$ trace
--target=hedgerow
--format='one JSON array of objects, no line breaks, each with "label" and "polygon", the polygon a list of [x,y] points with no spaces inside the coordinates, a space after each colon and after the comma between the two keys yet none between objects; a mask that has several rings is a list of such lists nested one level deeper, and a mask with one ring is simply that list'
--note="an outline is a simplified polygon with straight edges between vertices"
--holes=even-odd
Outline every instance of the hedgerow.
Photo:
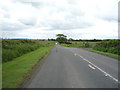
[{"label": "hedgerow", "polygon": [[112,40],[106,41],[104,40],[98,43],[96,43],[96,44],[93,48],[93,49],[105,52],[107,52],[120,55],[120,40]]},{"label": "hedgerow", "polygon": [[46,41],[32,40],[22,39],[18,40],[4,39],[2,41],[2,62],[5,62],[13,60],[15,58],[20,56],[24,54],[35,50],[41,47],[45,47],[50,45],[53,44],[53,43],[49,41],[50,42]]}]

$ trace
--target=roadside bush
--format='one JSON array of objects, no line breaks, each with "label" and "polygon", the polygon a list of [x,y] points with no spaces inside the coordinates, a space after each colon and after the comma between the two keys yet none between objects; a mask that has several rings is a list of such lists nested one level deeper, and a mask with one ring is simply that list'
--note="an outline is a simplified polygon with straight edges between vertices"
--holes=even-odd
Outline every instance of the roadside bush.
[{"label": "roadside bush", "polygon": [[70,42],[65,42],[65,44],[73,44]]},{"label": "roadside bush", "polygon": [[2,52],[2,58],[3,62],[6,62],[13,59],[14,58],[16,58],[19,54],[19,52],[15,50],[9,50],[3,49]]},{"label": "roadside bush", "polygon": [[88,42],[87,42],[84,44],[87,49],[89,46],[90,46]]}]

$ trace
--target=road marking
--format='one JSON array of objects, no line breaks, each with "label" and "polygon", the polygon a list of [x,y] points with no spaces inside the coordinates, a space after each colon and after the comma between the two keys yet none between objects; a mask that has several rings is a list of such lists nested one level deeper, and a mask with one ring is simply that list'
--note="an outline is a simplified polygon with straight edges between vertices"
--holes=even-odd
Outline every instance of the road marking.
[{"label": "road marking", "polygon": [[[90,64],[105,74],[105,76],[107,76],[111,78],[118,83],[120,83],[118,80],[118,79],[115,78],[100,68],[91,62],[80,55],[77,54],[78,56],[82,58],[82,59]],[[71,51],[75,54],[73,50],[69,50]]]},{"label": "road marking", "polygon": [[89,64],[87,65],[94,70],[95,68]]},{"label": "road marking", "polygon": [[74,55],[77,56],[76,52]]},{"label": "road marking", "polygon": [[[76,54],[77,55],[82,58],[82,59],[90,64],[105,74],[105,76],[107,76],[113,79],[113,80],[119,83],[120,83],[120,82],[118,82],[118,80],[103,70],[94,64],[92,63],[91,62],[80,55]],[[91,67],[91,66],[90,65],[90,67]]]}]

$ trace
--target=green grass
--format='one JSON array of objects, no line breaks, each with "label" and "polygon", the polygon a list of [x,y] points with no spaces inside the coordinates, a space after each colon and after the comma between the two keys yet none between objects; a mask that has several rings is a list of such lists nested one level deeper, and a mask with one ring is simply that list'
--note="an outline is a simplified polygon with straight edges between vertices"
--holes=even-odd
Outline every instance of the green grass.
[{"label": "green grass", "polygon": [[86,50],[97,53],[101,54],[115,58],[120,59],[120,55],[109,53],[108,52],[104,52],[92,49],[84,49]]},{"label": "green grass", "polygon": [[[87,43],[87,42],[83,42],[79,41],[81,42],[71,41],[72,44],[61,44],[61,46],[69,47],[82,48],[86,48],[85,43]],[[90,48],[94,47],[96,43],[99,43],[97,42],[88,42],[89,45],[88,47]]]},{"label": "green grass", "polygon": [[54,42],[46,41],[33,40],[23,39],[16,40],[8,39],[3,39],[2,42],[2,61],[3,63],[6,62],[10,61],[20,56],[22,56],[22,55],[35,50],[41,47],[47,47],[54,44],[52,43]]},{"label": "green grass", "polygon": [[[108,52],[104,52],[99,50],[91,49],[87,49],[89,48],[93,48],[97,46],[95,45],[101,43],[99,42],[87,42],[89,43],[89,47],[85,47],[84,42],[72,42],[72,44],[61,44],[61,46],[68,47],[81,48],[83,48],[89,51],[90,51],[101,54],[115,58],[119,59],[118,58],[120,59],[120,55],[119,55],[112,53]],[[117,48],[116,52],[118,50]]]},{"label": "green grass", "polygon": [[2,64],[0,62],[0,90],[1,90],[2,86]]},{"label": "green grass", "polygon": [[52,47],[53,46],[49,47],[51,46],[47,47],[42,47],[36,50],[29,53],[23,55],[19,57],[14,59],[14,60],[4,63],[3,64],[3,71],[2,69],[3,73],[3,75],[2,79],[3,77],[2,87],[5,88],[18,88],[19,86],[25,79],[29,74],[32,69],[43,57],[47,55]]}]

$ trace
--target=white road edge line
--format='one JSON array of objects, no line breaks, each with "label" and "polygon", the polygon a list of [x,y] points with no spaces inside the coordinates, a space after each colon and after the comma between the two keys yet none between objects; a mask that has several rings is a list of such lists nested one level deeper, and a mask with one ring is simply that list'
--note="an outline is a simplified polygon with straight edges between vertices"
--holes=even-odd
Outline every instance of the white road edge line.
[{"label": "white road edge line", "polygon": [[87,65],[94,70],[95,68],[89,64]]}]

